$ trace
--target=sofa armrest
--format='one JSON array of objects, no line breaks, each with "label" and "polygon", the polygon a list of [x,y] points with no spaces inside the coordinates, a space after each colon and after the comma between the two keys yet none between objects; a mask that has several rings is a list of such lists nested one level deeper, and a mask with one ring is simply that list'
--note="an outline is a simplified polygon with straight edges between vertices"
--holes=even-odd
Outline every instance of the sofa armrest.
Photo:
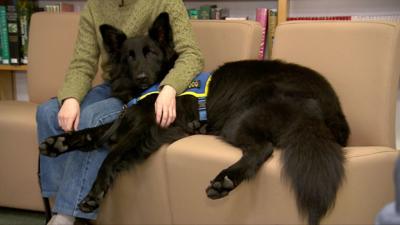
[{"label": "sofa armrest", "polygon": [[128,171],[121,172],[113,185],[107,194],[105,200],[101,205],[97,220],[97,224],[171,224],[172,222],[169,199],[168,193],[167,174],[165,162],[166,152],[166,146],[164,146],[142,163],[135,165]]},{"label": "sofa armrest", "polygon": [[40,192],[39,182],[37,173],[38,171],[38,158],[39,154],[37,141],[35,113],[37,105],[33,103],[14,101],[0,101],[0,175],[1,183],[0,192],[0,206],[33,210],[43,210],[43,204]]}]

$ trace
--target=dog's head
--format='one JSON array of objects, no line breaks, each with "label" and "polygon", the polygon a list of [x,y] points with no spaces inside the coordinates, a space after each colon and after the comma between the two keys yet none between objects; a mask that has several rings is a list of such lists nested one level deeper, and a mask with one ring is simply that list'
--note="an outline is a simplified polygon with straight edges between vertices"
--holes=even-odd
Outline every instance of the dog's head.
[{"label": "dog's head", "polygon": [[177,57],[177,54],[174,50],[172,31],[167,13],[161,13],[156,19],[148,31],[148,35],[138,36],[130,38],[122,31],[110,25],[105,24],[100,26],[100,30],[103,40],[105,48],[109,55],[113,68],[110,74],[112,84],[115,83],[113,89],[128,89],[140,91],[146,89],[156,82],[160,82],[168,72],[172,68]]}]

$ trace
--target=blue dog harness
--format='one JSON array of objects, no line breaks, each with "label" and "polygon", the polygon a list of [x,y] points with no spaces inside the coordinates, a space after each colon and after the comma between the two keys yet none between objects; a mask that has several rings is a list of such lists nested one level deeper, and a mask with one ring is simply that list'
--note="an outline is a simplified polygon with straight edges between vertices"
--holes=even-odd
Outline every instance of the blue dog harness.
[{"label": "blue dog harness", "polygon": [[[199,117],[200,121],[207,121],[206,103],[206,99],[208,92],[208,86],[211,79],[211,72],[202,72],[197,75],[189,85],[187,89],[181,94],[178,96],[188,95],[192,95],[198,99],[198,105]],[[141,93],[139,97],[134,98],[127,103],[125,107],[130,107],[137,104],[141,100],[145,98],[150,95],[159,93],[159,83],[152,86]]]}]

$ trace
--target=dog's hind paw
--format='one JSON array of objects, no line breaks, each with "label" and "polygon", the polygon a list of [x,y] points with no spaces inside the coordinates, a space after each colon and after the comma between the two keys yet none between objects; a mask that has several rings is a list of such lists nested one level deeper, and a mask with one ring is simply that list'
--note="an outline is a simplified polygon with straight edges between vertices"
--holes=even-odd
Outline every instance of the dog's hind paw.
[{"label": "dog's hind paw", "polygon": [[99,203],[98,199],[88,196],[80,202],[78,206],[80,210],[81,211],[87,213],[93,212],[95,210],[99,207]]},{"label": "dog's hind paw", "polygon": [[39,145],[39,150],[41,154],[52,157],[55,157],[68,150],[70,148],[65,143],[66,138],[63,136],[56,136],[54,137],[50,137],[48,138]]},{"label": "dog's hind paw", "polygon": [[236,186],[232,180],[227,176],[225,176],[221,179],[216,180],[218,179],[217,178],[210,182],[210,185],[207,187],[206,192],[208,197],[212,199],[217,199],[222,198],[228,195],[230,191],[232,191]]}]

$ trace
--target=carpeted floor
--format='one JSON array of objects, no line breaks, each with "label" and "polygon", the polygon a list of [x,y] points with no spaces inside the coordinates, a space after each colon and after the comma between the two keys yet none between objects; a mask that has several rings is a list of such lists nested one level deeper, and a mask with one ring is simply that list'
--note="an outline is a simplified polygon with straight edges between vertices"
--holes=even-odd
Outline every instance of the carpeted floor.
[{"label": "carpeted floor", "polygon": [[21,210],[6,208],[1,208],[0,206],[0,225],[45,225],[45,217],[43,212],[37,212],[31,211]]}]

